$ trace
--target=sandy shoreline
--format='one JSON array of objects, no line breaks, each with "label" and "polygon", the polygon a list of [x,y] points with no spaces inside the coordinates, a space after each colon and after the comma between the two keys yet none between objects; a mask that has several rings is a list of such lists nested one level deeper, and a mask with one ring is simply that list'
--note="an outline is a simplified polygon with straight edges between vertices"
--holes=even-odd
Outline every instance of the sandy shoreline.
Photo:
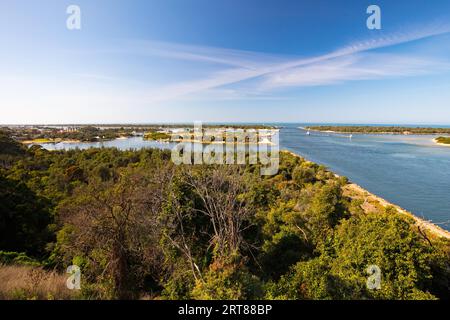
[{"label": "sandy shoreline", "polygon": [[[349,197],[353,199],[363,199],[365,203],[368,203],[374,205],[379,205],[384,208],[389,207],[394,207],[399,214],[406,215],[411,218],[415,220],[415,225],[422,231],[426,231],[430,234],[437,237],[445,238],[450,240],[450,232],[430,222],[416,216],[412,213],[404,209],[397,205],[393,204],[382,198],[378,196],[371,193],[360,186],[350,181],[344,188],[344,194]],[[287,150],[283,150],[283,152],[286,152],[296,157],[304,158],[299,155]],[[340,175],[334,174],[338,177]]]},{"label": "sandy shoreline", "polygon": [[35,144],[39,145],[44,144],[49,144],[66,143],[79,143],[82,141],[76,140],[67,140],[57,139],[53,140],[39,141],[39,139],[37,140],[29,140],[21,141],[21,143],[26,145]]},{"label": "sandy shoreline", "polygon": [[442,143],[438,142],[436,137],[435,139],[434,137],[433,142],[437,145],[443,146],[450,147],[450,144]]},{"label": "sandy shoreline", "polygon": [[423,231],[424,230],[435,236],[450,239],[450,232],[430,222],[416,216],[412,213],[404,209],[397,205],[393,204],[382,198],[371,193],[360,186],[354,183],[348,182],[350,183],[346,186],[349,191],[352,191],[361,196],[367,200],[371,200],[376,202],[385,208],[388,207],[394,207],[400,215],[401,214],[406,215],[414,220],[416,225]]}]

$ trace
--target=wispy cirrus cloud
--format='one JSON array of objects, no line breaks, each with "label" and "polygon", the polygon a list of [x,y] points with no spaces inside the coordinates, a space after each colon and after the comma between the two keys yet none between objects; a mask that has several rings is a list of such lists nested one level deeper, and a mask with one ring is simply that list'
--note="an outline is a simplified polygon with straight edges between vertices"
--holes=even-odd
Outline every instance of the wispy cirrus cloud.
[{"label": "wispy cirrus cloud", "polygon": [[[330,85],[350,81],[372,80],[414,76],[450,70],[450,58],[443,61],[432,57],[419,55],[415,52],[387,54],[374,49],[386,48],[436,36],[450,32],[450,28],[441,26],[427,28],[407,33],[400,33],[356,42],[322,55],[305,57],[239,50],[159,42],[137,41],[128,41],[113,49],[101,49],[102,52],[123,54],[127,58],[139,56],[145,59],[156,57],[171,60],[186,61],[190,69],[201,68],[200,74],[185,72],[185,79],[177,81],[170,77],[169,85],[149,85],[145,78],[137,79],[114,74],[114,68],[109,75],[94,70],[82,71],[73,74],[77,80],[77,87],[69,91],[77,92],[76,98],[66,100],[74,101],[74,105],[114,105],[118,108],[130,103],[146,105],[157,105],[161,102],[176,100],[278,100],[288,99],[283,90],[304,87]],[[11,96],[10,101],[18,103],[23,100],[20,105],[33,105],[32,95],[23,95],[22,91],[6,90],[3,98]],[[54,95],[54,88],[64,84],[57,80],[49,88],[45,104],[58,106],[60,102]],[[22,88],[27,83],[26,79],[13,80],[0,78],[0,83],[4,82],[4,88],[11,87],[13,82],[17,88]],[[27,86],[32,88],[34,81]],[[35,96],[42,96],[39,91]],[[92,90],[98,94],[93,95]]]},{"label": "wispy cirrus cloud", "polygon": [[212,47],[206,46],[190,45],[156,41],[148,41],[134,40],[127,42],[126,49],[121,49],[123,53],[125,50],[127,53],[134,54],[163,57],[163,58],[216,64],[247,69],[255,69],[268,64],[278,64],[282,62],[288,62],[293,57],[251,51]]},{"label": "wispy cirrus cloud", "polygon": [[385,79],[395,77],[403,77],[414,76],[437,72],[441,72],[445,70],[450,70],[450,63],[410,56],[389,54],[352,54],[300,67],[293,68],[283,71],[267,75],[262,83],[262,87],[266,90],[283,87],[293,87],[327,85],[348,81],[367,80]]},{"label": "wispy cirrus cloud", "polygon": [[[255,81],[253,91],[262,93],[275,88],[328,85],[345,81],[380,79],[399,76],[412,76],[445,70],[449,68],[448,62],[407,54],[396,54],[368,53],[374,49],[387,48],[448,33],[450,32],[450,25],[440,25],[420,29],[409,32],[398,33],[356,42],[325,54],[306,58],[246,51],[158,42],[150,42],[134,41],[130,50],[147,55],[156,55],[166,58],[212,64],[216,64],[220,68],[201,78],[187,80],[151,90],[148,95],[150,101],[157,101],[175,99],[185,96],[204,92],[246,81]],[[247,96],[244,92],[239,98]]]}]

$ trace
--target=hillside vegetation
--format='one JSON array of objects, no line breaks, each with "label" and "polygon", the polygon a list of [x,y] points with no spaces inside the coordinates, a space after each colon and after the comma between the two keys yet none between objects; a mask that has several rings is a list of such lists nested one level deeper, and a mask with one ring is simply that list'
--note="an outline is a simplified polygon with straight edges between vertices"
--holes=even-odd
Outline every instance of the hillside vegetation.
[{"label": "hillside vegetation", "polygon": [[11,132],[5,128],[4,130],[0,129],[0,168],[2,167],[6,168],[11,166],[15,161],[24,156],[26,152],[26,148],[21,145],[20,143],[11,138]]},{"label": "hillside vegetation", "polygon": [[439,137],[435,139],[437,143],[448,144],[450,145],[450,137]]},{"label": "hillside vegetation", "polygon": [[[76,299],[300,299],[433,299],[450,297],[449,242],[418,233],[411,219],[387,207],[367,214],[362,208],[363,202],[345,197],[342,190],[347,183],[346,178],[336,176],[322,167],[285,152],[281,154],[280,170],[276,176],[262,177],[257,165],[229,166],[174,166],[170,159],[170,152],[153,149],[134,151],[120,151],[116,149],[94,149],[50,152],[35,146],[15,154],[14,161],[0,170],[0,251],[0,298]],[[73,264],[79,265],[82,273],[82,290],[74,294],[61,290],[61,279],[67,267]],[[369,265],[379,266],[381,273],[381,288],[373,291],[366,286]],[[11,278],[23,279],[27,277],[33,269],[38,279],[48,279],[37,287],[27,287],[19,279],[15,285]],[[11,145],[2,150],[16,150],[14,141],[8,140]]]}]

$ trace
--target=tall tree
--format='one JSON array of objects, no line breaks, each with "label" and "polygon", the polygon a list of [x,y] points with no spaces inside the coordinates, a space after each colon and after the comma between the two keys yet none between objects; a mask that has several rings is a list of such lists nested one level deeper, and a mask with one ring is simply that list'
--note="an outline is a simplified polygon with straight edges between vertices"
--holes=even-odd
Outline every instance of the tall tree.
[{"label": "tall tree", "polygon": [[95,282],[112,284],[104,294],[112,298],[127,299],[133,297],[133,293],[142,282],[145,276],[160,257],[160,252],[158,248],[159,235],[158,218],[164,199],[165,187],[170,176],[169,170],[161,170],[154,168],[151,172],[144,168],[132,169],[128,168],[120,172],[120,177],[117,183],[110,182],[92,181],[86,186],[78,189],[73,196],[61,206],[61,214],[62,220],[69,228],[67,239],[63,244],[62,251],[70,257],[80,257],[87,267],[83,270]]}]

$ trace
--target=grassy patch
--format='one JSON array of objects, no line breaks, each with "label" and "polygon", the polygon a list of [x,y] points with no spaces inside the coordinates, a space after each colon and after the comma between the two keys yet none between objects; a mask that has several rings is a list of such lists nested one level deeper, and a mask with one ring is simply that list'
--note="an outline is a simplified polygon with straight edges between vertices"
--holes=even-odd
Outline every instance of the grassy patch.
[{"label": "grassy patch", "polygon": [[149,140],[166,140],[170,139],[171,136],[169,134],[160,132],[148,132],[144,134],[144,139]]},{"label": "grassy patch", "polygon": [[450,144],[450,137],[438,137],[437,139],[436,137],[436,142],[446,144]]},{"label": "grassy patch", "polygon": [[39,267],[12,265],[0,265],[0,300],[18,299],[21,300],[62,300],[75,299],[78,292],[68,289],[66,285],[67,275],[58,273],[54,271],[47,271]]}]

